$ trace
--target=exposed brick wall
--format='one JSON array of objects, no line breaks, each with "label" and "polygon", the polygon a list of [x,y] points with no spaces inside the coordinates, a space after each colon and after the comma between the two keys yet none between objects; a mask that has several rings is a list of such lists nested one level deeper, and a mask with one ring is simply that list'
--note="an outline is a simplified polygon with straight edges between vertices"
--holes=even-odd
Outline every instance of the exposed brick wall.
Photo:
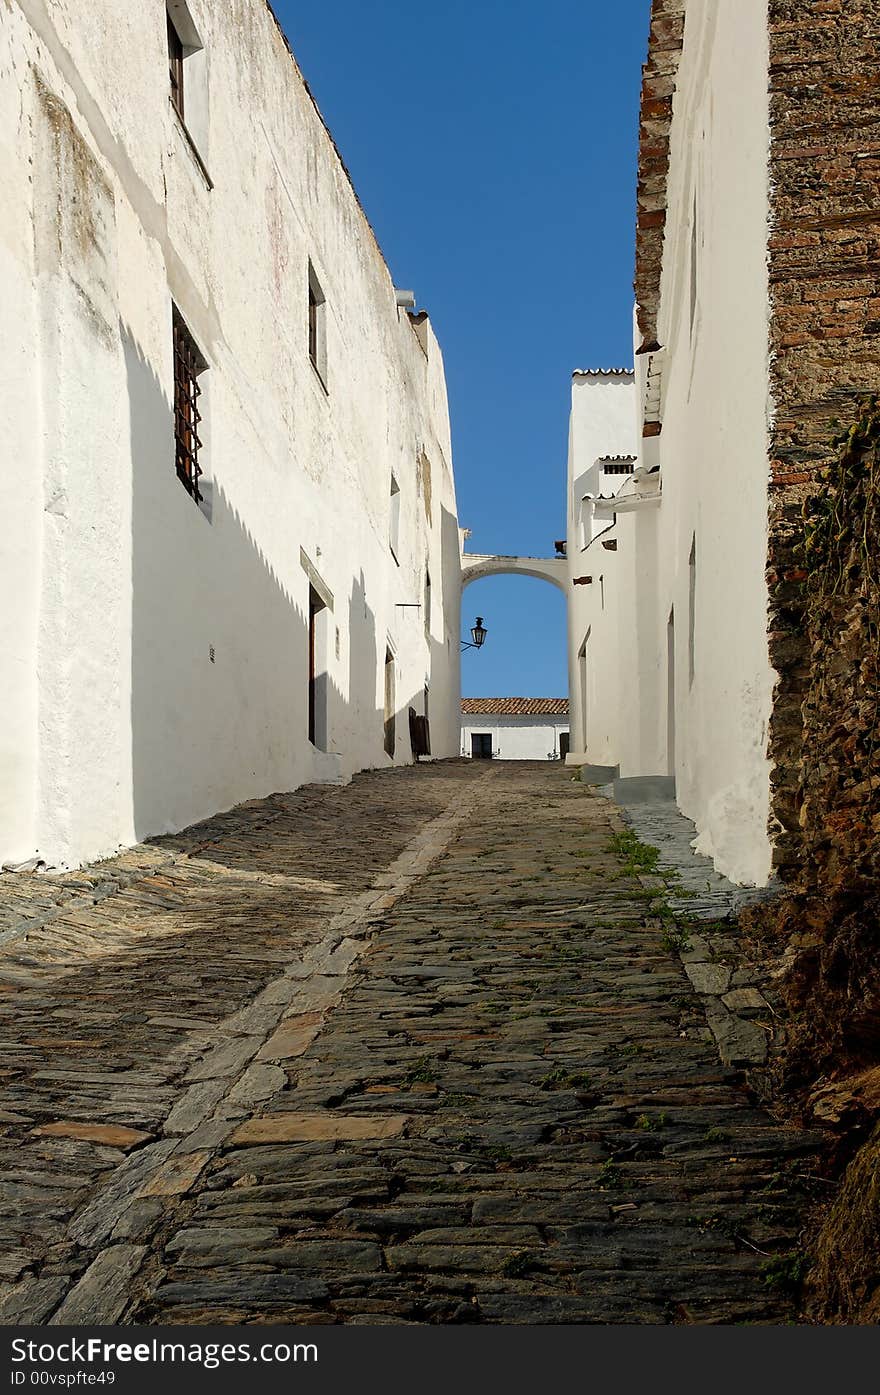
[{"label": "exposed brick wall", "polygon": [[[810,784],[815,747],[804,745],[802,705],[811,685],[816,656],[811,656],[804,622],[803,505],[832,456],[833,420],[854,420],[856,400],[879,388],[880,376],[880,0],[769,0],[771,131],[769,277],[771,301],[771,396],[775,415],[772,427],[768,575],[770,598],[770,656],[779,678],[770,733],[775,859],[782,874],[792,879],[801,870],[818,831],[800,823],[804,786]],[[818,815],[818,805],[805,811],[806,821]]]},{"label": "exposed brick wall", "polygon": [[666,215],[670,133],[674,92],[683,40],[686,0],[652,0],[648,57],[643,69],[640,108],[637,198],[635,292],[638,325],[644,351],[657,345],[656,323],[659,304]]}]

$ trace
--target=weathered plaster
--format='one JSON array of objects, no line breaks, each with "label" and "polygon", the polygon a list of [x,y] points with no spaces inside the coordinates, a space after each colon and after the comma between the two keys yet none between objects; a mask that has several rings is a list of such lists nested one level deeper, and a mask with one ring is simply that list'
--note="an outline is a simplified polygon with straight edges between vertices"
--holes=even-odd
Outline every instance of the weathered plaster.
[{"label": "weathered plaster", "polygon": [[[163,9],[99,4],[75,15],[37,0],[16,0],[0,28],[0,257],[3,329],[11,366],[0,389],[17,474],[7,493],[15,543],[3,553],[3,585],[19,604],[2,623],[3,687],[11,695],[0,754],[0,857],[73,864],[251,797],[389,762],[383,748],[383,666],[387,647],[396,654],[397,761],[410,760],[407,707],[423,712],[427,686],[434,754],[457,754],[460,561],[443,363],[429,322],[397,308],[392,280],[336,150],[264,0],[242,0],[232,9],[191,0],[209,75],[208,127],[199,137],[200,166],[169,102]],[[206,506],[198,509],[176,478],[173,457],[171,303],[178,306],[210,367],[203,377]],[[322,612],[328,751],[315,751],[306,738],[308,575],[299,563],[303,548],[336,601],[332,615]],[[306,289],[310,262],[326,296],[327,385],[318,379],[307,352]],[[388,519],[392,470],[402,493],[398,560],[389,553]],[[433,581],[430,625],[422,614],[426,567]]]}]

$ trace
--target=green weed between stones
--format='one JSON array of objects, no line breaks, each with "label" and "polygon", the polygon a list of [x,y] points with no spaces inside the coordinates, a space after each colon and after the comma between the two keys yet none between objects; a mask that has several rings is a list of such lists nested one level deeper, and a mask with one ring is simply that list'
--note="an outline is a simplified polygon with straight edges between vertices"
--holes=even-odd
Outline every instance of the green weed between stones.
[{"label": "green weed between stones", "polygon": [[679,953],[690,949],[689,927],[678,919],[665,907],[660,917],[662,928],[662,942],[665,949],[672,953]]},{"label": "green weed between stones", "polygon": [[656,876],[663,884],[663,891],[645,888],[634,894],[638,898],[654,903],[662,929],[662,943],[668,952],[677,954],[690,948],[689,930],[686,924],[676,917],[666,902],[664,894],[674,890],[676,897],[694,895],[679,886],[680,874],[673,869],[659,867],[660,852],[656,847],[642,842],[629,828],[614,834],[608,849],[624,861],[619,876]]},{"label": "green weed between stones", "polygon": [[609,1159],[602,1166],[598,1175],[598,1185],[601,1190],[622,1190],[626,1188],[627,1184],[624,1172],[613,1160]]},{"label": "green weed between stones", "polygon": [[580,1072],[570,1072],[561,1066],[557,1066],[541,1079],[539,1083],[541,1090],[548,1091],[561,1090],[571,1088],[587,1089],[592,1085],[591,1079],[587,1074]]},{"label": "green weed between stones", "polygon": [[640,1115],[635,1122],[635,1127],[644,1131],[657,1132],[666,1124],[666,1113],[661,1113],[653,1116],[645,1114]]},{"label": "green weed between stones", "polygon": [[434,1083],[438,1078],[438,1072],[436,1068],[436,1062],[430,1057],[420,1057],[408,1070],[405,1079],[407,1084],[412,1085],[418,1083]]},{"label": "green weed between stones", "polygon": [[807,1261],[803,1254],[797,1252],[787,1255],[779,1255],[771,1257],[762,1264],[760,1271],[764,1285],[791,1296],[795,1295],[799,1292],[807,1271]]},{"label": "green weed between stones", "polygon": [[503,1275],[513,1278],[522,1277],[538,1266],[534,1256],[527,1252],[519,1252],[505,1259],[501,1269]]},{"label": "green weed between stones", "polygon": [[623,872],[630,875],[658,874],[659,850],[651,845],[641,842],[629,828],[613,835],[609,849],[624,861]]}]

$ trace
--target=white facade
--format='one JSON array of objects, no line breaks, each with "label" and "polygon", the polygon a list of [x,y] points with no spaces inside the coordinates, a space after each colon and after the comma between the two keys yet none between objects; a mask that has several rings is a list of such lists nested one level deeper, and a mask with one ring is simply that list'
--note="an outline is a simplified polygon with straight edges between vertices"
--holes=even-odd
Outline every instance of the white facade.
[{"label": "white facade", "polygon": [[560,739],[569,733],[568,716],[559,716],[484,714],[463,713],[461,729],[461,755],[471,758],[474,753],[472,739],[475,735],[490,738],[492,758],[508,760],[537,760],[560,759],[564,743]]},{"label": "white facade", "polygon": [[[657,346],[636,353],[633,433],[638,441],[637,471],[614,508],[598,509],[612,530],[578,554],[575,482],[569,500],[569,553],[573,575],[593,573],[593,585],[572,590],[572,727],[577,731],[578,652],[588,632],[586,756],[593,763],[619,765],[621,776],[673,774],[679,806],[697,825],[699,850],[713,857],[717,868],[737,882],[764,885],[770,876],[768,724],[774,680],[767,645],[768,390],[767,191],[768,130],[766,5],[754,0],[689,0],[672,120]],[[583,388],[576,378],[572,414],[572,480],[576,481],[597,455],[620,450],[617,431],[604,428],[602,410],[587,408],[596,439],[578,429]],[[604,573],[605,622],[595,582]],[[616,550],[600,555],[601,542],[616,542]]]},{"label": "white facade", "polygon": [[[3,544],[0,658],[4,711],[0,757],[0,858],[74,865],[256,796],[393,762],[384,748],[388,702],[397,716],[394,762],[411,760],[406,711],[429,708],[434,755],[459,751],[459,547],[443,363],[427,318],[398,307],[394,285],[340,159],[265,1],[169,0],[169,12],[183,42],[186,127],[170,101],[165,5],[99,2],[75,7],[12,0],[0,8],[0,296]],[[201,378],[203,501],[197,505],[175,473],[173,306],[208,364]],[[319,607],[314,622],[314,742],[309,740],[310,594]],[[310,353],[308,288],[312,287],[318,343]]]},{"label": "white facade", "polygon": [[615,717],[618,708],[621,677],[618,634],[620,591],[617,581],[618,557],[601,544],[611,538],[611,520],[597,517],[595,509],[601,499],[615,494],[634,468],[636,448],[635,400],[632,371],[614,370],[577,371],[573,376],[569,438],[567,530],[569,682],[572,763],[615,764],[618,738]]}]

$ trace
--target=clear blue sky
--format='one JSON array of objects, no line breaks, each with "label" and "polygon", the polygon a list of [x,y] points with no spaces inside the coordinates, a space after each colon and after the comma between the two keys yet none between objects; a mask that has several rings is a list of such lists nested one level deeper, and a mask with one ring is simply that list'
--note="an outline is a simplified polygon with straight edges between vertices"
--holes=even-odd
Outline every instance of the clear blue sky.
[{"label": "clear blue sky", "polygon": [[[344,158],[397,285],[414,289],[419,307],[428,310],[443,350],[448,384],[459,517],[474,551],[553,555],[553,541],[564,535],[567,426],[571,371],[576,367],[630,365],[638,95],[647,39],[649,0],[528,0],[445,0],[437,6],[406,0],[275,0],[275,10]],[[467,695],[564,695],[567,691],[563,597],[546,583],[510,577],[475,582],[464,592],[464,625],[482,613],[490,633],[484,650],[463,655],[463,692]]]}]

